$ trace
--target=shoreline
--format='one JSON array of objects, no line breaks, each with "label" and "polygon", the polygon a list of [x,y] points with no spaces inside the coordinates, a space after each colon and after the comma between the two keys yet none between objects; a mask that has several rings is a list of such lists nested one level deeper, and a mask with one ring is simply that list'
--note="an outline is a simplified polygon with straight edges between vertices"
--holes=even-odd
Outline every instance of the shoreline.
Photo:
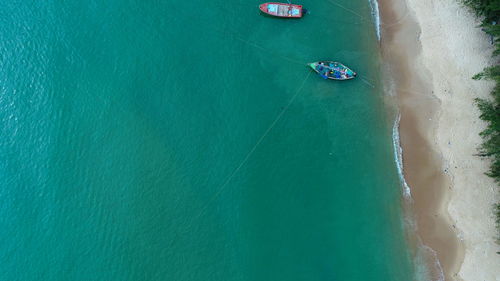
[{"label": "shoreline", "polygon": [[399,125],[400,140],[403,151],[404,176],[411,189],[411,202],[405,207],[416,224],[409,238],[415,256],[424,256],[432,280],[494,280],[500,276],[500,270],[495,267],[496,252],[498,247],[493,239],[496,235],[492,205],[495,201],[495,182],[484,174],[489,163],[474,155],[481,142],[479,132],[486,126],[479,118],[479,112],[473,101],[475,97],[488,97],[493,84],[482,81],[475,81],[470,78],[488,65],[493,48],[488,42],[488,38],[477,26],[477,22],[472,14],[459,5],[458,0],[445,0],[439,3],[429,0],[379,0],[382,36],[381,43],[382,57],[393,81],[393,90],[401,118]]}]

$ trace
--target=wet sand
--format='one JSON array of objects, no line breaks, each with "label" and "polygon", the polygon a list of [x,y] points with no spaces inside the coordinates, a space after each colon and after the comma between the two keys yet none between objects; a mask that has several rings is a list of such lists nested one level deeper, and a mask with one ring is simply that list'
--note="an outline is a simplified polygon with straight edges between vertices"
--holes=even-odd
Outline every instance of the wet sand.
[{"label": "wet sand", "polygon": [[[471,219],[465,216],[470,210],[470,205],[480,205],[479,213],[492,216],[491,204],[495,195],[493,181],[483,174],[487,170],[488,162],[473,155],[481,141],[478,135],[484,124],[480,124],[479,113],[473,102],[474,97],[486,97],[491,89],[491,83],[475,81],[469,78],[486,66],[489,58],[487,38],[474,25],[474,17],[454,2],[446,0],[439,3],[443,9],[435,9],[433,0],[415,1],[380,0],[382,38],[381,42],[383,57],[393,79],[390,87],[395,95],[401,116],[400,133],[406,182],[411,186],[412,200],[407,205],[416,220],[415,236],[410,239],[414,242],[415,249],[427,249],[425,255],[434,280],[442,279],[442,271],[446,280],[481,280],[474,277],[479,270],[488,281],[500,276],[494,265],[495,246],[492,240],[495,234],[493,222],[488,217],[480,218],[481,227],[487,229],[479,236],[466,240],[477,230],[466,227],[460,228],[461,223]],[[474,246],[475,240],[488,242],[483,250],[491,252],[489,263],[483,258],[468,254],[469,250],[475,251]],[[458,19],[452,14],[462,12],[461,18],[468,17],[468,28],[452,24]],[[455,59],[457,55],[465,57],[463,64],[474,64],[471,70],[465,73]],[[459,54],[453,53],[459,45],[474,45]],[[470,164],[450,167],[450,159]],[[484,188],[479,197],[469,193],[476,188]],[[454,142],[467,144],[453,146],[449,128],[453,129]],[[469,262],[480,268],[463,270]],[[468,176],[464,181],[456,182],[459,176]],[[478,37],[477,41],[471,42],[465,39]],[[448,8],[453,9],[451,14],[443,13]],[[464,32],[472,33],[470,37],[463,36]],[[460,133],[469,136],[462,140]],[[482,53],[477,57],[478,47]],[[450,92],[457,93],[450,98]],[[485,198],[491,199],[485,203]]]}]

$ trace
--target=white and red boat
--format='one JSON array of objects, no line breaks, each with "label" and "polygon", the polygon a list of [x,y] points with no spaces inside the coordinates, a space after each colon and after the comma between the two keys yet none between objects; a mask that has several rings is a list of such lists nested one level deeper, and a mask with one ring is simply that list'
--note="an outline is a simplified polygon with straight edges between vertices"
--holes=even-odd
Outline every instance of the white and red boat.
[{"label": "white and red boat", "polygon": [[269,15],[277,17],[290,18],[301,18],[303,14],[303,10],[302,5],[289,4],[285,3],[271,2],[267,2],[269,3],[264,3],[259,6],[259,9],[263,12]]}]

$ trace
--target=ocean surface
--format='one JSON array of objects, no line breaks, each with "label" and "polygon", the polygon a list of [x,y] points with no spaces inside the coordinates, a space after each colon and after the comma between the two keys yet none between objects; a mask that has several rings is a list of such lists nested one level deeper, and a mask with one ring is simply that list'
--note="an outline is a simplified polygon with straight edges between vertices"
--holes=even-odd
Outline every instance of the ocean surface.
[{"label": "ocean surface", "polygon": [[[280,280],[397,281],[414,279],[413,264],[406,237],[401,204],[403,189],[397,171],[391,137],[391,128],[382,92],[377,34],[369,1],[307,0],[301,3],[310,11],[302,20],[273,19],[260,14],[257,1],[177,1],[128,1],[26,1],[4,0],[0,12],[0,280],[113,280],[240,281]],[[306,67],[306,63],[324,59],[342,61],[360,74],[356,80],[341,82],[323,80]]]}]

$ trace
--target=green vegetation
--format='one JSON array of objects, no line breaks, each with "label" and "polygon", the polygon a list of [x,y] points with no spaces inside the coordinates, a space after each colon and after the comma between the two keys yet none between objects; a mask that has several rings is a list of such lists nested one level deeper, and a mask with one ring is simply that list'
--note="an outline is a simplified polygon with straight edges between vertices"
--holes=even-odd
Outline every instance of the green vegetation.
[{"label": "green vegetation", "polygon": [[[491,159],[492,163],[489,170],[486,174],[495,179],[496,183],[500,183],[500,65],[497,59],[496,65],[486,68],[483,72],[476,75],[472,78],[477,80],[484,79],[493,80],[496,84],[493,90],[491,99],[476,99],[476,102],[481,112],[480,118],[489,124],[486,129],[480,133],[484,140],[479,149],[479,155],[483,157],[487,157]],[[500,55],[500,0],[463,0],[464,4],[469,7],[475,12],[477,16],[482,18],[482,27],[485,32],[491,36],[492,42],[495,46],[494,56]],[[500,203],[495,205],[495,209],[497,227],[500,232]]]}]

